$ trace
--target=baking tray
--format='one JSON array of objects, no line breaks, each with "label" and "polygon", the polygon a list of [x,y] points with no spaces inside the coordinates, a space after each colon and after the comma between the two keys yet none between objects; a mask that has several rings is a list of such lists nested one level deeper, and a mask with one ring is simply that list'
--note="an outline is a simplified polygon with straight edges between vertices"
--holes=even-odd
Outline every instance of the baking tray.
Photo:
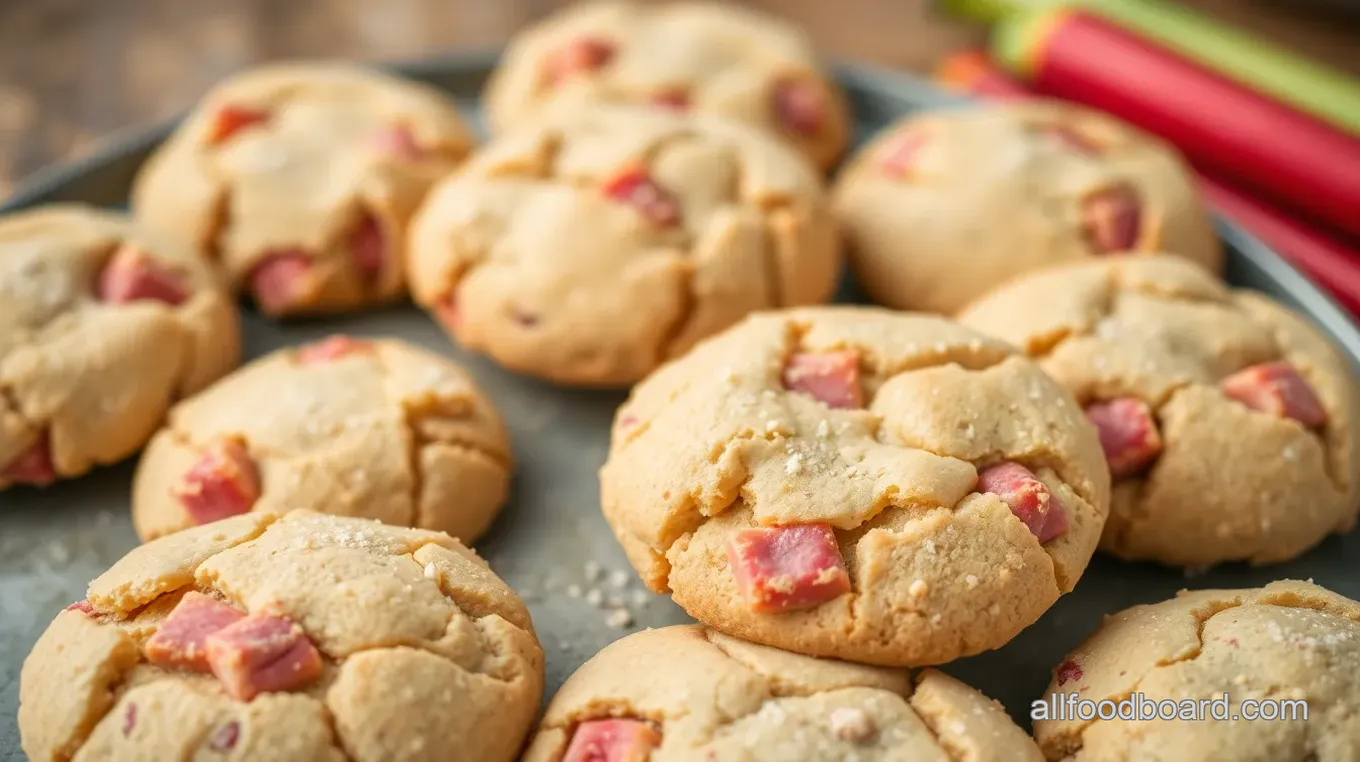
[{"label": "baking tray", "polygon": [[[376,312],[333,319],[275,323],[247,310],[243,317],[246,356],[251,359],[280,347],[343,331],[363,336],[398,336],[456,359],[472,371],[506,417],[518,464],[511,498],[490,533],[476,547],[497,572],[526,597],[547,657],[547,698],[584,660],[627,631],[609,626],[604,611],[583,599],[591,588],[624,598],[639,628],[691,621],[668,598],[644,594],[599,511],[597,471],[606,456],[611,418],[625,393],[563,389],[505,371],[483,357],[454,348],[430,319],[409,304]],[[138,543],[128,517],[132,460],[44,490],[19,489],[0,493],[0,760],[22,759],[16,727],[18,673],[24,656],[58,610],[83,596],[86,583]],[[1360,571],[1347,561],[1360,555],[1360,536],[1334,537],[1295,562],[1259,570],[1233,564],[1190,579],[1178,571],[1096,557],[1076,589],[1005,648],[950,664],[946,670],[1000,701],[1026,727],[1028,706],[1046,687],[1052,666],[1101,622],[1101,616],[1137,603],[1165,600],[1183,587],[1248,587],[1284,577],[1311,578],[1347,596],[1360,599]],[[0,209],[3,213],[52,201],[77,201],[122,208],[136,167],[172,127],[172,123],[119,135],[89,158],[39,173]],[[1231,283],[1266,292],[1309,317],[1360,369],[1360,334],[1348,316],[1284,261],[1231,223],[1219,220],[1218,228],[1229,249],[1227,276]],[[890,121],[917,108],[968,104],[910,76],[855,66],[839,66],[836,73],[851,98],[861,141]],[[494,53],[449,56],[391,68],[449,91],[469,118],[479,119],[476,99],[497,58]],[[841,302],[864,301],[848,277],[837,298]],[[602,567],[598,580],[588,579],[586,564],[593,561]],[[616,591],[610,577],[627,580],[627,590]],[[567,594],[573,584],[582,597]]]}]

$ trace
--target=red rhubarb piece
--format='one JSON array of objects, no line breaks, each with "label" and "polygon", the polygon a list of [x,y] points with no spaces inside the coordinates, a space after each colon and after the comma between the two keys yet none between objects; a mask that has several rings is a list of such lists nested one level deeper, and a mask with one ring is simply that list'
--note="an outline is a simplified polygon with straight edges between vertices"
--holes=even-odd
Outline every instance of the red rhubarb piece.
[{"label": "red rhubarb piece", "polygon": [[382,275],[387,260],[385,236],[381,223],[374,216],[366,214],[350,237],[351,256],[363,280],[368,284],[376,280]]},{"label": "red rhubarb piece", "polygon": [[544,70],[549,83],[558,84],[575,74],[589,72],[601,68],[611,61],[616,51],[612,44],[599,38],[582,37],[573,40],[561,46],[548,55],[544,62]]},{"label": "red rhubarb piece", "polygon": [[1162,441],[1150,407],[1139,399],[1125,397],[1105,402],[1093,403],[1085,408],[1086,417],[1095,425],[1112,474],[1116,479],[1137,473],[1154,461],[1162,449]]},{"label": "red rhubarb piece", "polygon": [[148,660],[155,665],[169,669],[179,668],[205,672],[209,671],[206,644],[208,636],[244,618],[245,614],[205,594],[192,591],[184,595],[155,633],[147,642],[145,650]]},{"label": "red rhubarb piece", "polygon": [[1069,126],[1057,125],[1050,125],[1040,129],[1041,134],[1066,149],[1078,153],[1089,155],[1096,155],[1099,151],[1099,146],[1081,133]]},{"label": "red rhubarb piece", "polygon": [[51,456],[49,435],[44,433],[29,448],[0,469],[0,480],[31,486],[46,487],[56,481],[57,476]]},{"label": "red rhubarb piece", "polygon": [[332,335],[323,340],[302,346],[298,350],[298,361],[305,365],[315,365],[330,362],[352,354],[371,352],[373,348],[371,342],[343,335]]},{"label": "red rhubarb piece", "polygon": [[1133,249],[1138,241],[1141,225],[1141,203],[1136,193],[1128,186],[1115,186],[1090,194],[1082,202],[1081,217],[1087,240],[1098,253],[1122,252]]},{"label": "red rhubarb piece", "polygon": [[1057,667],[1056,675],[1059,686],[1064,685],[1069,682],[1079,681],[1083,676],[1083,669],[1074,661],[1070,660],[1066,660]]},{"label": "red rhubarb piece", "polygon": [[436,318],[440,324],[444,326],[449,333],[456,335],[460,320],[455,294],[451,293],[436,301],[433,306]]},{"label": "red rhubarb piece", "polygon": [[170,268],[151,257],[138,247],[125,244],[115,252],[98,276],[97,295],[101,301],[118,304],[142,300],[160,301],[172,305],[180,305],[189,295],[181,277]]},{"label": "red rhubarb piece", "polygon": [[424,154],[424,150],[418,143],[414,135],[409,128],[404,125],[394,125],[374,133],[371,138],[372,147],[379,153],[404,161],[412,161],[421,158]]},{"label": "red rhubarb piece", "polygon": [[215,729],[208,739],[208,746],[210,750],[221,753],[230,751],[235,748],[240,736],[240,724],[236,721],[231,721]]},{"label": "red rhubarb piece", "polygon": [[683,111],[689,108],[689,98],[687,93],[682,90],[664,90],[653,95],[650,102],[657,107],[678,111]]},{"label": "red rhubarb piece", "polygon": [[1325,425],[1328,419],[1327,413],[1313,389],[1289,362],[1278,361],[1251,366],[1220,381],[1220,388],[1225,395],[1255,410],[1293,419],[1310,428],[1319,428]]},{"label": "red rhubarb piece", "polygon": [[122,733],[124,737],[128,737],[135,728],[137,724],[138,706],[135,702],[129,702],[125,708],[122,729]]},{"label": "red rhubarb piece", "polygon": [[286,251],[269,255],[256,265],[250,276],[250,290],[261,310],[269,314],[278,314],[300,302],[311,290],[311,258],[301,251]]},{"label": "red rhubarb piece", "polygon": [[977,492],[994,494],[1007,504],[1014,515],[1022,521],[1042,544],[1062,535],[1069,529],[1068,519],[1064,505],[1030,470],[1015,462],[1004,461],[982,469],[978,474]]},{"label": "red rhubarb piece", "polygon": [[749,609],[758,613],[769,613],[813,607],[850,591],[851,584],[832,528],[825,524],[745,529],[729,541],[727,551],[732,569]]},{"label": "red rhubarb piece", "polygon": [[913,170],[920,151],[928,142],[927,137],[918,130],[905,130],[894,136],[880,155],[878,162],[879,168],[884,172],[893,176],[907,176]]},{"label": "red rhubarb piece", "polygon": [[174,489],[174,493],[195,523],[200,525],[248,512],[261,493],[258,472],[245,447],[244,441],[238,437],[228,437],[215,442],[185,474],[180,484]]},{"label": "red rhubarb piece", "polygon": [[773,94],[773,108],[780,124],[790,132],[800,135],[810,135],[820,131],[826,107],[824,95],[821,88],[805,81],[792,79],[776,82]]},{"label": "red rhubarb piece", "polygon": [[209,144],[216,145],[223,143],[236,133],[246,128],[266,122],[269,117],[268,112],[262,110],[232,105],[226,105],[216,111],[212,117],[208,130],[207,139]]},{"label": "red rhubarb piece", "polygon": [[78,611],[89,616],[95,616],[98,614],[91,604],[86,598],[71,604],[64,608],[65,611]]},{"label": "red rhubarb piece", "polygon": [[649,753],[661,744],[661,734],[648,722],[631,719],[605,719],[581,722],[576,728],[562,762],[647,762]]},{"label": "red rhubarb piece", "polygon": [[850,351],[835,351],[820,353],[798,353],[791,356],[783,371],[782,380],[784,387],[791,391],[807,394],[833,408],[859,408],[863,406],[863,394],[857,353]]},{"label": "red rhubarb piece", "polygon": [[207,660],[212,671],[229,695],[238,700],[247,701],[262,692],[287,691],[306,685],[321,674],[322,664],[319,652],[299,626],[287,618],[261,614],[252,614],[206,637]]},{"label": "red rhubarb piece", "polygon": [[651,178],[645,167],[635,165],[627,167],[608,180],[601,190],[607,198],[632,206],[647,220],[658,226],[668,226],[678,223],[680,216],[679,205],[673,196]]}]

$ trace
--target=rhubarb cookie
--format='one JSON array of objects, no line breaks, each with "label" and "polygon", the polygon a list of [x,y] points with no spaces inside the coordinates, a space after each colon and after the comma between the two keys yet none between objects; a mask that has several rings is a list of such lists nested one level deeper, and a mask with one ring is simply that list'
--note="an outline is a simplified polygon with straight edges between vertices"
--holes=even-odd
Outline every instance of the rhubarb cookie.
[{"label": "rhubarb cookie", "polygon": [[551,702],[522,762],[572,762],[670,760],[677,762],[724,760],[771,762],[913,761],[918,762],[1043,762],[1039,749],[994,701],[937,670],[925,670],[914,682],[908,672],[803,656],[741,641],[700,626],[688,625],[638,632],[608,646],[570,677]]},{"label": "rhubarb cookie", "polygon": [[993,286],[1022,273],[1054,263],[1122,253],[1172,251],[1216,272],[1223,266],[1220,246],[1187,166],[1171,146],[1109,116],[1068,104],[1032,102],[924,113],[893,124],[861,150],[839,177],[834,199],[860,283],[876,301],[895,308],[952,313]]},{"label": "rhubarb cookie", "polygon": [[[1260,760],[1352,760],[1360,757],[1360,679],[1353,665],[1360,663],[1360,604],[1310,583],[1286,580],[1258,589],[1183,592],[1173,600],[1135,607],[1106,618],[1101,628],[1058,665],[1046,695],[1033,705],[1035,735],[1048,759],[1087,762],[1102,760],[1177,760],[1183,762],[1256,762]],[[1128,710],[1109,719],[1090,716],[1090,709],[1118,705]]]},{"label": "rhubarb cookie", "polygon": [[727,327],[755,309],[822,302],[834,291],[840,265],[837,235],[820,182],[807,164],[773,138],[745,126],[701,116],[607,106],[555,119],[498,138],[432,192],[412,224],[408,269],[413,296],[465,347],[489,354],[506,367],[568,385],[626,386],[704,337]]},{"label": "rhubarb cookie", "polygon": [[138,466],[133,489],[133,520],[140,537],[147,539],[251,511],[277,513],[299,509],[376,519],[388,524],[444,531],[470,545],[489,526],[505,498],[513,462],[507,434],[498,414],[468,373],[448,360],[396,340],[369,341],[337,336],[261,358],[172,409],[165,427],[151,441]]},{"label": "rhubarb cookie", "polygon": [[1229,290],[1204,270],[1177,257],[1159,256],[1078,263],[1024,276],[979,300],[960,315],[963,323],[1023,347],[1074,394],[1098,430],[1114,481],[1110,517],[1100,546],[1120,558],[1153,560],[1172,565],[1198,567],[1229,561],[1280,562],[1301,554],[1330,534],[1353,528],[1360,499],[1360,460],[1356,381],[1342,359],[1315,329],[1281,306],[1254,292]]},{"label": "rhubarb cookie", "polygon": [[581,4],[561,11],[513,39],[485,94],[491,124],[499,131],[529,123],[546,113],[587,111],[605,102],[640,104],[658,109],[702,112],[740,121],[784,137],[820,168],[828,169],[842,153],[850,136],[849,110],[843,97],[805,34],[788,23],[755,11],[715,2],[650,3],[607,0]]},{"label": "rhubarb cookie", "polygon": [[88,586],[87,598],[60,612],[25,660],[20,678],[18,723],[23,750],[34,760],[77,759],[403,760],[447,760],[451,748],[473,761],[511,762],[536,716],[543,684],[543,656],[524,604],[479,557],[445,534],[299,511],[283,517],[253,512],[175,534],[136,548]]},{"label": "rhubarb cookie", "polygon": [[1108,507],[1108,476],[1095,431],[1070,395],[1012,348],[940,318],[842,306],[758,314],[703,344],[639,384],[616,416],[610,453],[601,473],[603,510],[631,562],[653,592],[672,592],[675,601],[696,619],[732,636],[797,652],[886,665],[934,665],[1003,645],[1075,585],[1096,547]]},{"label": "rhubarb cookie", "polygon": [[342,312],[394,300],[405,293],[400,257],[410,216],[433,182],[456,167],[472,147],[473,136],[451,103],[434,89],[356,66],[335,64],[287,64],[264,67],[239,75],[215,88],[146,164],[134,183],[133,203],[137,219],[149,228],[177,238],[223,268],[234,287],[251,295],[260,311],[272,316]]},{"label": "rhubarb cookie", "polygon": [[231,369],[240,357],[239,321],[235,308],[208,266],[187,249],[148,235],[120,216],[80,205],[53,205],[0,218],[0,490],[18,484],[38,486],[81,475],[96,465],[112,464],[136,452],[156,430],[174,399],[201,389]]}]

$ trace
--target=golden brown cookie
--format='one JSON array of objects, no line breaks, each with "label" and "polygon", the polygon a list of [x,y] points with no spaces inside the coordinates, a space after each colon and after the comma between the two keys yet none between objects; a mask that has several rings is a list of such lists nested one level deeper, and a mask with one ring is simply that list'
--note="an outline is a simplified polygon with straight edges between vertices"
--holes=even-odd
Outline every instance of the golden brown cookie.
[{"label": "golden brown cookie", "polygon": [[136,548],[88,586],[88,598],[60,612],[25,660],[20,680],[19,727],[24,751],[34,760],[151,760],[176,759],[443,761],[454,748],[471,761],[513,761],[536,715],[543,684],[543,657],[524,604],[476,555],[445,534],[300,511],[282,518],[256,512],[178,533]]},{"label": "golden brown cookie", "polygon": [[1221,248],[1187,166],[1171,146],[1109,116],[1069,104],[1039,101],[920,113],[887,128],[858,152],[841,173],[833,196],[860,283],[876,301],[895,308],[953,313],[980,294],[1015,276],[1054,263],[1119,253],[1174,252],[1217,272],[1222,266]]},{"label": "golden brown cookie", "polygon": [[[1049,760],[1079,762],[1172,761],[1181,762],[1334,761],[1360,759],[1360,681],[1355,666],[1360,663],[1360,604],[1313,584],[1286,580],[1258,589],[1183,592],[1173,600],[1131,608],[1114,615],[1055,669],[1052,684],[1033,710],[1047,715],[1034,723],[1035,735]],[[1125,717],[1135,710],[1143,713],[1132,718],[1089,719],[1075,701],[1129,702]],[[1195,714],[1166,719],[1189,701]]]},{"label": "golden brown cookie", "polygon": [[122,216],[78,205],[52,205],[0,218],[0,490],[16,484],[41,486],[83,474],[96,465],[112,464],[136,452],[150,437],[175,399],[201,389],[236,365],[240,351],[238,313],[210,269],[187,250],[145,233]]},{"label": "golden brown cookie", "polygon": [[1101,260],[1058,267],[1024,276],[980,299],[959,316],[964,323],[1022,347],[1075,395],[1099,430],[1114,478],[1110,517],[1100,547],[1124,559],[1145,559],[1192,567],[1237,560],[1260,564],[1287,560],[1311,548],[1330,533],[1352,529],[1360,501],[1360,456],[1356,379],[1328,342],[1305,321],[1258,293],[1229,290],[1208,273],[1179,257],[1162,256]]},{"label": "golden brown cookie", "polygon": [[822,169],[830,168],[845,148],[851,132],[846,101],[804,33],[787,22],[755,11],[717,2],[650,3],[606,0],[582,3],[556,13],[513,38],[484,95],[489,119],[498,132],[528,124],[545,113],[586,112],[603,103],[634,103],[667,110],[704,112],[740,121],[784,137]]},{"label": "golden brown cookie", "polygon": [[222,266],[235,288],[250,293],[261,311],[271,316],[342,312],[394,300],[405,293],[401,260],[409,217],[433,182],[456,167],[470,150],[474,138],[452,104],[434,89],[352,64],[273,64],[238,75],[213,89],[142,169],[133,188],[133,205],[138,220],[150,229],[173,236]]},{"label": "golden brown cookie", "polygon": [[1108,506],[1108,475],[1094,430],[1070,395],[1011,347],[942,319],[869,308],[840,307],[761,313],[701,345],[640,383],[617,415],[610,454],[600,474],[604,513],[632,563],[652,591],[667,592],[693,617],[729,635],[806,654],[888,665],[938,664],[1003,645],[1076,584],[1096,546]]},{"label": "golden brown cookie", "polygon": [[628,385],[706,336],[721,330],[755,309],[822,302],[834,289],[841,264],[837,236],[820,182],[807,164],[774,139],[748,127],[703,116],[603,106],[496,138],[459,172],[434,189],[413,222],[408,264],[412,293],[464,347],[487,353],[506,367],[571,385],[610,386]]},{"label": "golden brown cookie", "polygon": [[1011,720],[1000,705],[943,673],[927,669],[914,682],[907,672],[808,657],[736,640],[704,627],[688,625],[638,632],[608,646],[570,677],[551,702],[522,762],[588,762],[595,760],[798,762],[889,761],[938,762],[965,759],[975,762],[1040,762],[1043,758],[1035,745]]},{"label": "golden brown cookie", "polygon": [[446,359],[397,340],[366,340],[334,335],[324,341],[263,356],[172,410],[166,427],[153,438],[141,460],[134,482],[133,520],[143,540],[249,511],[279,513],[300,508],[446,532],[470,545],[490,525],[506,496],[512,462],[507,433],[497,412],[468,373]]}]

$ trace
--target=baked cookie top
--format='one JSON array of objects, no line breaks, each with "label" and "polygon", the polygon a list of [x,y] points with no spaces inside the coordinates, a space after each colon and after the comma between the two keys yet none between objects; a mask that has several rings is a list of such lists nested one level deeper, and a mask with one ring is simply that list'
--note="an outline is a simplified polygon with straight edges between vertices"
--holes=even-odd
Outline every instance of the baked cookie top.
[{"label": "baked cookie top", "polygon": [[1004,644],[1076,583],[1096,546],[1108,505],[1108,474],[1095,432],[1069,394],[1011,347],[939,318],[869,308],[835,307],[763,313],[704,343],[639,384],[617,415],[609,456],[600,474],[604,512],[634,566],[654,592],[673,591],[675,601],[701,622],[737,637],[808,654],[890,665],[937,664]]},{"label": "baked cookie top", "polygon": [[482,560],[447,535],[301,511],[282,517],[254,512],[178,533],[136,548],[90,584],[87,598],[59,614],[25,660],[20,681],[19,725],[23,749],[32,759],[170,759],[220,755],[252,760],[443,760],[454,747],[471,759],[504,762],[514,759],[536,715],[543,683],[543,658],[525,606]]},{"label": "baked cookie top", "polygon": [[196,247],[203,256],[221,265],[234,286],[251,294],[260,310],[269,315],[334,312],[395,299],[403,293],[402,252],[407,221],[431,183],[457,166],[472,147],[473,135],[448,99],[433,88],[349,64],[296,63],[264,66],[236,76],[214,88],[147,163],[134,182],[133,205],[139,222]]},{"label": "baked cookie top", "polygon": [[738,759],[760,762],[795,760],[818,762],[901,760],[940,762],[961,759],[984,762],[1043,760],[1035,744],[1013,723],[999,704],[939,671],[925,670],[915,682],[907,672],[808,657],[740,641],[704,627],[689,625],[638,632],[609,645],[571,676],[552,700],[523,762],[584,762],[588,760],[697,760]]},{"label": "baked cookie top", "polygon": [[282,513],[298,508],[381,520],[387,524],[440,530],[471,544],[489,524],[505,498],[512,459],[507,434],[497,412],[469,374],[451,361],[398,340],[367,340],[336,335],[316,343],[278,351],[254,361],[207,390],[177,405],[142,457],[134,483],[133,519],[144,540],[248,511]]},{"label": "baked cookie top", "polygon": [[42,485],[81,474],[98,464],[110,464],[130,455],[145,443],[174,399],[201,389],[236,365],[240,350],[238,316],[210,269],[187,250],[139,231],[125,217],[83,206],[62,203],[0,217],[0,490],[15,484]]},{"label": "baked cookie top", "polygon": [[786,21],[751,10],[713,2],[677,2],[662,4],[611,0],[582,3],[556,13],[513,38],[484,95],[489,119],[497,132],[526,124],[546,112],[591,110],[602,102],[639,103],[662,109],[699,111],[738,120],[783,136],[822,169],[832,166],[847,144],[850,133],[848,107],[805,33]]},{"label": "baked cookie top", "polygon": [[1286,560],[1317,544],[1327,533],[1353,527],[1360,498],[1360,461],[1356,379],[1339,355],[1311,325],[1261,294],[1228,289],[1207,272],[1177,257],[1116,258],[1068,265],[1025,276],[980,299],[959,315],[963,323],[1023,347],[1075,395],[1099,430],[1116,481],[1103,547],[1119,556],[1194,566],[1236,559],[1262,563]]},{"label": "baked cookie top", "polygon": [[1171,145],[1107,115],[1070,104],[1040,101],[921,112],[886,128],[855,155],[838,178],[834,196],[860,280],[874,299],[892,307],[951,313],[1010,277],[1051,264],[1113,253],[1170,251],[1218,272],[1222,265],[1221,248],[1186,164]]},{"label": "baked cookie top", "polygon": [[631,384],[665,360],[757,309],[820,302],[833,292],[840,266],[837,233],[819,180],[807,165],[776,140],[745,126],[708,117],[617,107],[602,107],[552,120],[494,139],[461,170],[434,189],[413,222],[408,262],[412,293],[465,347],[486,352],[507,367],[563,383],[608,386]]},{"label": "baked cookie top", "polygon": [[[1306,701],[1306,718],[1246,721],[1050,719],[1035,721],[1035,736],[1050,760],[1164,759],[1233,762],[1244,760],[1352,759],[1360,753],[1360,681],[1354,666],[1360,663],[1360,604],[1313,584],[1285,579],[1260,589],[1186,591],[1169,601],[1134,607],[1112,616],[1058,666],[1045,696],[1075,694],[1092,701],[1124,699],[1135,692],[1148,701],[1230,698],[1229,714],[1241,715],[1243,701]],[[1295,712],[1282,706],[1257,707],[1250,710]]]}]

